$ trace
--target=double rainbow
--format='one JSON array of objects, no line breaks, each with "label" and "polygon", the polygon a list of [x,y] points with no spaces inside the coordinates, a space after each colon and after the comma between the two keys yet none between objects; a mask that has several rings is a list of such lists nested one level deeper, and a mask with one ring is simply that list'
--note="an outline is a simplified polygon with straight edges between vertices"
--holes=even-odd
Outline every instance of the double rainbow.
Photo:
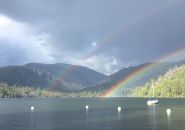
[{"label": "double rainbow", "polygon": [[156,66],[157,68],[159,64],[160,65],[161,62],[173,61],[182,60],[184,58],[185,54],[185,48],[184,48],[166,55],[152,63],[144,65],[140,67],[136,70],[131,73],[127,76],[110,87],[110,89],[106,90],[102,95],[102,97],[113,97],[118,96],[117,93],[119,93],[120,90],[125,86],[140,76],[141,76],[148,73],[154,69]]}]

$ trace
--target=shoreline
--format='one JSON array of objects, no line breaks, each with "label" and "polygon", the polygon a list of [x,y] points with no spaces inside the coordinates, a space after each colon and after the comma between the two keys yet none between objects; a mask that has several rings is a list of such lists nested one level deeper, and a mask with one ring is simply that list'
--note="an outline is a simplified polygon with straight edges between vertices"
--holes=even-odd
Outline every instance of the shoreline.
[{"label": "shoreline", "polygon": [[[127,96],[129,97],[125,96],[118,96],[116,97],[28,97],[14,98],[0,98],[1,99],[63,99],[70,98],[68,99],[73,98],[97,98],[101,99],[101,98],[103,99],[114,98],[112,99],[117,98],[131,98],[146,99],[154,99],[150,97],[133,97]],[[185,97],[155,97],[155,99],[185,99]]]}]

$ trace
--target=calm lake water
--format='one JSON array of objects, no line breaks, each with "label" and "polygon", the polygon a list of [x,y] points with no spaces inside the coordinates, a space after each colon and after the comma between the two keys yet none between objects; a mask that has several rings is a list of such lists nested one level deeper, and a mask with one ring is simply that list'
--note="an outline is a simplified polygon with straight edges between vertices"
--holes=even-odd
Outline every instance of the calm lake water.
[{"label": "calm lake water", "polygon": [[[154,106],[147,106],[146,103],[147,99],[141,98],[138,99],[134,98],[66,98],[62,99],[0,99],[0,130],[185,130],[185,99],[159,99],[159,104]],[[169,107],[172,111],[171,116],[167,116],[166,111]],[[122,111],[118,113],[117,109],[118,105],[122,107]],[[34,112],[29,111],[31,106],[35,106]],[[87,112],[85,109],[85,105],[89,105],[89,109]]]}]

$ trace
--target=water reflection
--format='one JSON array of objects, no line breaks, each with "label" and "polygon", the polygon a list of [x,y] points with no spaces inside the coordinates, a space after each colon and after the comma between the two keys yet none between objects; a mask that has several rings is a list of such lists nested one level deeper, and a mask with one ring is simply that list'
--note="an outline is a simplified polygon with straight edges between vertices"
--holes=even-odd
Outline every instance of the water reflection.
[{"label": "water reflection", "polygon": [[171,114],[167,114],[167,126],[168,130],[171,130],[171,122],[172,124]]},{"label": "water reflection", "polygon": [[33,130],[34,120],[34,112],[30,112],[30,130]]},{"label": "water reflection", "polygon": [[86,112],[86,123],[90,122],[89,121],[89,112],[87,108],[85,114]]},{"label": "water reflection", "polygon": [[148,110],[149,120],[150,122],[149,123],[152,127],[153,129],[157,129],[156,126],[157,126],[156,113],[156,109],[157,105],[150,105],[152,106],[148,106]]},{"label": "water reflection", "polygon": [[122,119],[121,118],[121,112],[118,112],[118,120]]},{"label": "water reflection", "polygon": [[122,119],[121,118],[121,109],[123,108],[119,107],[117,108],[118,110],[118,120]]},{"label": "water reflection", "polygon": [[[51,100],[45,99],[43,106],[43,101],[39,104],[40,101],[37,99],[33,102],[32,100],[18,99],[9,102],[2,100],[5,102],[0,101],[0,130],[15,130],[13,129],[22,130],[54,130],[52,129],[59,130],[118,130],[174,130],[176,129],[181,130],[185,130],[185,124],[184,126],[185,118],[184,119],[185,111],[185,99],[170,99],[170,101],[164,99],[163,104],[152,106],[145,106],[145,99],[138,99],[130,101],[132,99],[128,99],[128,103],[124,103],[124,108],[119,114],[116,107],[114,102],[118,99],[111,99],[102,104],[108,105],[105,107],[100,107],[99,103],[96,105],[97,99],[85,99],[89,101],[94,101],[93,108],[86,111],[84,107],[84,99],[75,99],[75,105],[72,98],[72,103],[65,99],[59,99]],[[47,104],[51,104],[53,102],[57,102],[67,108],[61,108],[57,108],[61,105],[53,106],[49,110]],[[33,113],[30,110],[30,106],[36,102],[38,105]],[[172,111],[170,116],[167,115],[166,111],[169,106]],[[124,101],[120,100],[116,104],[120,104]],[[183,105],[176,105],[179,101]],[[76,110],[71,110],[71,108],[75,108],[76,106]]]}]

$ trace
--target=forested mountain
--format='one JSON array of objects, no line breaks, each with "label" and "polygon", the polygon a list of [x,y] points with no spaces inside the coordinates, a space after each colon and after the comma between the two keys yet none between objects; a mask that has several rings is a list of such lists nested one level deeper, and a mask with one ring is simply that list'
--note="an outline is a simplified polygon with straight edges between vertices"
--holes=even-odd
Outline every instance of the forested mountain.
[{"label": "forested mountain", "polygon": [[106,76],[95,71],[87,68],[85,67],[66,64],[59,63],[57,64],[47,64],[31,63],[26,65],[18,66],[12,66],[4,67],[0,68],[0,82],[6,83],[9,85],[13,85],[30,86],[36,88],[46,88],[52,90],[75,91],[80,90],[85,87],[87,87],[96,83],[106,78]]},{"label": "forested mountain", "polygon": [[153,79],[149,82],[148,82],[143,86],[138,87],[133,93],[134,96],[141,96],[152,97],[153,95],[153,86],[154,88],[155,96],[158,97],[185,97],[185,65],[182,65],[182,66],[171,69],[166,73],[162,76],[160,76],[156,79]]},{"label": "forested mountain", "polygon": [[[170,68],[174,68],[176,65],[177,67],[182,65],[185,64],[185,61],[179,61],[177,62],[165,62],[157,63],[157,65],[150,70],[143,74],[138,76],[128,84],[124,86],[125,90],[136,88],[138,86],[142,86],[152,79],[157,79],[159,75],[162,75],[166,73]],[[104,80],[96,84],[91,87],[87,88],[84,89],[87,90],[102,90],[110,88],[112,86],[125,78],[129,75],[137,70],[138,70],[150,64],[154,64],[152,63],[146,63],[138,66],[125,68],[124,68],[119,71],[116,73],[112,75],[111,75]]]},{"label": "forested mountain", "polygon": [[98,97],[102,94],[100,92],[94,91],[79,91],[71,92],[73,91],[68,92],[60,91],[52,91],[47,89],[43,89],[37,88],[29,87],[14,85],[9,85],[4,83],[0,83],[0,98],[30,98],[35,97],[39,98],[52,97]]},{"label": "forested mountain", "polygon": [[[129,75],[137,70],[152,63],[143,64],[138,66],[125,68],[110,76],[106,76],[88,68],[80,66],[65,64],[60,63],[56,64],[46,64],[34,63],[30,63],[25,65],[19,66],[9,66],[0,68],[0,83],[5,83],[11,86],[15,85],[16,86],[27,86],[33,88],[38,88],[42,89],[59,91],[68,92],[85,91],[98,92],[98,93],[106,90],[116,83],[125,78]],[[124,93],[128,90],[133,89],[139,86],[143,86],[152,79],[155,80],[161,75],[163,75],[171,68],[177,67],[183,65],[185,61],[180,61],[178,62],[168,62],[160,63],[155,67],[146,73],[142,75],[137,76],[134,80],[125,86],[122,93]]]}]

